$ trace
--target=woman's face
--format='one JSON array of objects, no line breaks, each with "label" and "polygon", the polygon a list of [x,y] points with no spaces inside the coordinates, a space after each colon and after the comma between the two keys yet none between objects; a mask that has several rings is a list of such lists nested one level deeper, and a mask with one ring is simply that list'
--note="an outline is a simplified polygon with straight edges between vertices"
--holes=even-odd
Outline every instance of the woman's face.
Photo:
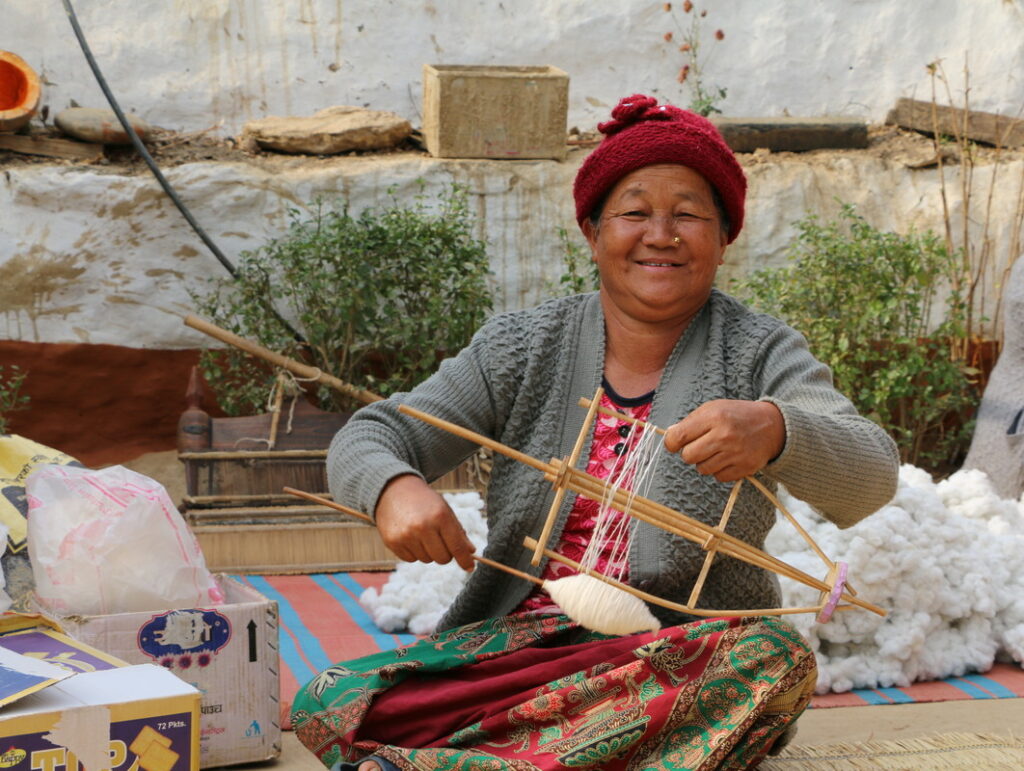
[{"label": "woman's face", "polygon": [[622,178],[607,196],[597,227],[588,218],[583,228],[600,274],[602,295],[606,307],[639,321],[654,323],[688,322],[708,299],[718,267],[722,263],[727,240],[709,183],[695,170],[676,164],[658,164],[639,169]]}]

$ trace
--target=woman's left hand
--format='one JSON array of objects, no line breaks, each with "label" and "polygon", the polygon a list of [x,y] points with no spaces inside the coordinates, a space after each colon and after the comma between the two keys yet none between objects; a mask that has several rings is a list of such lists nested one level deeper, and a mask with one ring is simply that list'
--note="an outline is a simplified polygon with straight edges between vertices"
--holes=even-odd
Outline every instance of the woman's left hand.
[{"label": "woman's left hand", "polygon": [[720,482],[732,482],[753,474],[760,470],[781,453],[786,437],[784,420],[778,408],[768,401],[715,400],[703,404],[665,432],[664,444],[671,453],[680,452],[683,460],[694,465],[699,473],[713,476]]}]

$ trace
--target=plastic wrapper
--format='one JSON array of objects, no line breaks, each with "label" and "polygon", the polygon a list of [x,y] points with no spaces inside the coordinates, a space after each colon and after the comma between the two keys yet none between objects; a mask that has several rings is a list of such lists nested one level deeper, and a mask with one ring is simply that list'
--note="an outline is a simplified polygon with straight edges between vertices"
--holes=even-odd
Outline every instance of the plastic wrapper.
[{"label": "plastic wrapper", "polygon": [[28,545],[39,604],[60,615],[93,615],[222,605],[224,595],[207,567],[198,543],[161,484],[147,477],[120,466],[97,470],[45,464],[30,475],[25,486],[29,504]]}]

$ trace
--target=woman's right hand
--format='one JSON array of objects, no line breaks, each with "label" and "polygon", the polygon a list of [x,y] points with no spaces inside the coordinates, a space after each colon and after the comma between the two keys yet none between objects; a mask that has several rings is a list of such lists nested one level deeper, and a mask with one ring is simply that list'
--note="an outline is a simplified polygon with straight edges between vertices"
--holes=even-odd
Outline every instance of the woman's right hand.
[{"label": "woman's right hand", "polygon": [[402,560],[447,564],[454,558],[463,569],[471,571],[475,564],[472,556],[475,548],[444,498],[419,477],[411,474],[394,478],[385,487],[378,501],[375,513],[376,526],[385,545]]}]

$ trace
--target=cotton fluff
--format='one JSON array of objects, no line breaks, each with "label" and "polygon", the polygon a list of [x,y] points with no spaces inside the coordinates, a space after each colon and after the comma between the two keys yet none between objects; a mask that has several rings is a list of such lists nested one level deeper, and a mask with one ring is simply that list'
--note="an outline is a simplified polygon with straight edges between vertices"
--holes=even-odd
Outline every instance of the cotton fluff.
[{"label": "cotton fluff", "polygon": [[[903,686],[915,681],[988,670],[997,655],[1024,662],[1024,573],[1016,569],[1024,549],[1024,502],[1001,500],[982,471],[963,469],[937,485],[924,470],[904,465],[900,471],[899,489],[889,505],[844,531],[820,518],[809,506],[782,492],[780,499],[830,558],[849,563],[849,581],[860,597],[889,611],[885,619],[864,610],[838,611],[827,624],[818,624],[812,614],[789,616],[816,652],[819,668],[818,693],[856,688]],[[789,524],[781,520],[767,537],[765,550],[812,575],[825,576],[827,568]],[[784,606],[816,604],[819,592],[804,585],[781,578]]]},{"label": "cotton fluff", "polygon": [[[416,562],[400,562],[380,592],[373,588],[365,589],[358,602],[371,616],[378,627],[385,632],[407,631],[419,635],[429,634],[434,631],[441,617],[465,583],[466,573],[454,560],[445,565]],[[475,547],[477,554],[482,554],[486,543],[487,531],[483,513],[484,503],[477,492],[445,493],[444,497]]]}]

